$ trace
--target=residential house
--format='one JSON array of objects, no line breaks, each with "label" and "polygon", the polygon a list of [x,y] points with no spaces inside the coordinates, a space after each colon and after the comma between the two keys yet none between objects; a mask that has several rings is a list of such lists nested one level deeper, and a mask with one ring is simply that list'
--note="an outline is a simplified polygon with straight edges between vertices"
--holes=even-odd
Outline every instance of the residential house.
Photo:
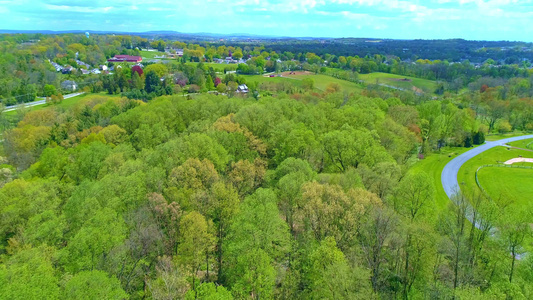
[{"label": "residential house", "polygon": [[91,73],[94,74],[99,74],[102,72],[97,68],[93,68],[95,69],[91,70]]},{"label": "residential house", "polygon": [[99,66],[100,70],[105,71],[109,68],[105,65],[101,65]]},{"label": "residential house", "polygon": [[79,60],[76,60],[76,64],[77,63],[79,67],[86,67],[84,68],[89,69],[91,66],[90,65]]},{"label": "residential house", "polygon": [[107,60],[109,62],[136,62],[134,63],[142,62],[142,57],[138,56],[122,55],[115,55],[114,57]]},{"label": "residential house", "polygon": [[54,62],[49,60],[49,61],[54,68],[55,68],[57,72],[62,71],[63,67],[58,64]]},{"label": "residential house", "polygon": [[63,90],[70,91],[75,91],[77,88],[78,87],[75,81],[68,80],[61,82],[61,87]]},{"label": "residential house", "polygon": [[247,93],[249,92],[248,88],[246,84],[242,84],[238,86],[237,91],[239,93]]},{"label": "residential house", "polygon": [[71,73],[76,70],[76,69],[71,66],[65,66],[67,67],[63,67],[61,71],[62,71],[63,74],[67,74]]}]

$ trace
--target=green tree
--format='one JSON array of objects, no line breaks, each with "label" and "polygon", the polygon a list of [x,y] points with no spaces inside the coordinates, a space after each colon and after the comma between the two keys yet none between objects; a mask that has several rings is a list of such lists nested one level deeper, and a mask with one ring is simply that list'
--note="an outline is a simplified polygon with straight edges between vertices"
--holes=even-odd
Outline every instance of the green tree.
[{"label": "green tree", "polygon": [[147,93],[151,93],[157,91],[160,86],[160,78],[155,71],[147,71],[145,77],[145,89]]},{"label": "green tree", "polygon": [[115,299],[119,300],[128,298],[128,296],[121,287],[118,279],[114,277],[110,277],[106,272],[98,270],[94,270],[92,271],[83,271],[72,276],[66,283],[63,293],[63,297],[66,299]]},{"label": "green tree", "polygon": [[0,298],[5,299],[59,299],[60,292],[59,283],[52,261],[54,254],[53,248],[42,246],[37,248],[21,249],[0,264]]},{"label": "green tree", "polygon": [[197,284],[196,280],[198,275],[198,271],[206,264],[206,256],[213,250],[214,242],[214,238],[208,231],[208,224],[204,217],[200,214],[194,211],[185,215],[180,222],[180,242],[178,246],[178,255],[183,265],[191,272],[192,284],[192,288],[197,294]]},{"label": "green tree", "polygon": [[43,89],[43,93],[45,97],[51,97],[51,96],[56,94],[56,89],[54,85],[46,84]]}]

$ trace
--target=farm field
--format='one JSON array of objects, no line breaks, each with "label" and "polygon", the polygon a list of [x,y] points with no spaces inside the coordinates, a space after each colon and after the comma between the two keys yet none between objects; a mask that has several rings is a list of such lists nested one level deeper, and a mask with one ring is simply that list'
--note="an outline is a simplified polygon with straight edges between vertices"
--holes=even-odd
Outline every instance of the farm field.
[{"label": "farm field", "polygon": [[392,74],[376,72],[375,73],[365,74],[359,74],[358,78],[368,84],[374,84],[378,83],[382,85],[394,86],[395,87],[407,90],[411,90],[416,92],[420,92],[433,93],[437,87],[437,83],[434,81],[412,77]]},{"label": "farm field", "polygon": [[482,186],[494,201],[511,201],[520,204],[528,204],[531,199],[533,199],[533,169],[512,168],[502,167],[485,167],[478,171],[478,179],[481,186]]},{"label": "farm field", "polygon": [[[520,157],[518,156],[533,158],[533,152],[517,149],[509,149],[505,147],[495,147],[484,152],[471,159],[464,164],[459,171],[457,178],[462,191],[468,195],[478,191],[478,188],[475,179],[475,173],[480,166],[487,164],[495,164],[502,163],[510,159]],[[496,182],[501,182],[504,177],[502,174]],[[482,186],[486,189],[492,188],[486,184]],[[499,170],[503,170],[506,168],[496,168]]]}]

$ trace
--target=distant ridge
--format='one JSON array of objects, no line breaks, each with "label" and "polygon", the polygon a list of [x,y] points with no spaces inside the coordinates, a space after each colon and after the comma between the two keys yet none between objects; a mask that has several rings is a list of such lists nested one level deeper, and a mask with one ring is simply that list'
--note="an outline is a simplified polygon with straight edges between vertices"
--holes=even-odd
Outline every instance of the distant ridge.
[{"label": "distant ridge", "polygon": [[[37,33],[44,34],[81,34],[88,32],[91,34],[113,34],[126,35],[149,36],[184,38],[192,40],[199,38],[209,39],[213,40],[220,39],[226,39],[243,40],[248,39],[283,40],[326,40],[346,42],[353,41],[380,41],[384,42],[391,41],[456,41],[479,42],[485,40],[468,40],[460,38],[438,39],[404,39],[382,38],[348,37],[296,37],[269,35],[259,35],[244,33],[233,33],[229,34],[200,32],[196,33],[188,33],[164,30],[139,32],[115,31],[91,30],[22,30],[0,29],[0,34],[33,34]],[[486,41],[494,46],[502,42],[502,46],[509,46],[509,44],[533,44],[530,42],[501,40],[499,41]]]}]

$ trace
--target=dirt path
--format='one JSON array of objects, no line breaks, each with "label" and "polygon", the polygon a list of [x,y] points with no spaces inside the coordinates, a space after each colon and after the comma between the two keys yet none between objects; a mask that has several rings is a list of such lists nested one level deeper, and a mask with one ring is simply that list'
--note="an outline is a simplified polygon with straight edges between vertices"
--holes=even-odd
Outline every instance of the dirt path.
[{"label": "dirt path", "polygon": [[515,158],[505,161],[504,164],[509,165],[513,164],[514,163],[524,162],[533,163],[533,159],[531,158],[525,158],[519,157],[521,158]]}]

